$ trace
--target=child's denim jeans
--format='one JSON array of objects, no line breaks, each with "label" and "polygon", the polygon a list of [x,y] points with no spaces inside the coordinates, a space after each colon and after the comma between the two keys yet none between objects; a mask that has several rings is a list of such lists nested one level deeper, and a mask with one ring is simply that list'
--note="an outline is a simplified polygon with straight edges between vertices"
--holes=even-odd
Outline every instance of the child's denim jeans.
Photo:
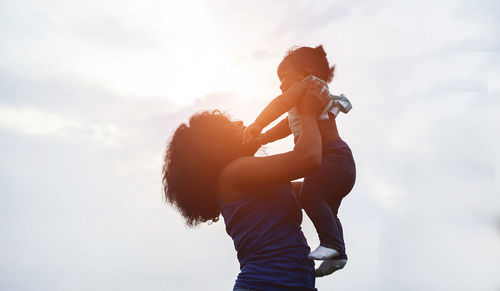
[{"label": "child's denim jeans", "polygon": [[302,206],[313,223],[317,232],[322,246],[335,249],[341,253],[340,258],[347,258],[343,236],[343,230],[340,221],[337,216],[339,207],[343,198],[350,192],[353,187],[355,182],[356,172],[355,164],[352,153],[348,145],[343,140],[338,140],[333,142],[323,145],[323,152],[321,166],[319,170],[304,178],[300,196]]}]

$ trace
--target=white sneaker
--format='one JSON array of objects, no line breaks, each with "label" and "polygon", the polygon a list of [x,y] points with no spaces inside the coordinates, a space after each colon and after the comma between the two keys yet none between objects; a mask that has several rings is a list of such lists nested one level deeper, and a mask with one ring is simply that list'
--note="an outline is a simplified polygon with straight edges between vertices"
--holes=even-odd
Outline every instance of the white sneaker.
[{"label": "white sneaker", "polygon": [[324,247],[320,245],[313,251],[308,255],[308,259],[313,260],[325,260],[330,259],[340,254],[336,249]]},{"label": "white sneaker", "polygon": [[334,272],[341,269],[346,265],[347,261],[347,259],[328,259],[321,263],[321,264],[315,271],[316,277],[321,277],[332,274]]}]

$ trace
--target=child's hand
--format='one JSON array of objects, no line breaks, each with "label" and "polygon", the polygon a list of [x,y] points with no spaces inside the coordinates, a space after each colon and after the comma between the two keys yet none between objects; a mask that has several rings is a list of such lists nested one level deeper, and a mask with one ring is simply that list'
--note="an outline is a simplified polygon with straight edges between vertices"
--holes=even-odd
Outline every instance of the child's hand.
[{"label": "child's hand", "polygon": [[249,143],[259,138],[260,134],[262,130],[262,127],[256,123],[252,123],[244,130],[243,135],[243,143]]}]

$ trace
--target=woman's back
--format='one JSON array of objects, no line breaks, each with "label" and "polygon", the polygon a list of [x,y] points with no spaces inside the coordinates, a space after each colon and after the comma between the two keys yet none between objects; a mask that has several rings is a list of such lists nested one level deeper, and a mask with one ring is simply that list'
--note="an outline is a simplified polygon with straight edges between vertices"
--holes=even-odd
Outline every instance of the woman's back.
[{"label": "woman's back", "polygon": [[226,226],[227,233],[232,237],[238,256],[241,271],[237,278],[235,286],[261,290],[316,290],[314,286],[315,282],[313,262],[306,258],[310,250],[301,229],[302,214],[290,184],[276,184],[248,193],[242,198],[230,203],[219,201]]}]

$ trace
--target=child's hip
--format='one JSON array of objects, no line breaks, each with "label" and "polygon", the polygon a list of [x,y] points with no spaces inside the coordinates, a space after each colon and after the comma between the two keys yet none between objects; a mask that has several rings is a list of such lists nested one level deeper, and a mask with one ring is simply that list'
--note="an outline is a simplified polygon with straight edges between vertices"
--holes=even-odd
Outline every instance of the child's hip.
[{"label": "child's hip", "polygon": [[301,193],[302,198],[307,200],[309,198],[327,200],[336,199],[340,199],[347,195],[352,189],[355,183],[356,173],[356,167],[351,150],[347,144],[342,140],[337,140],[323,145],[323,152],[321,165],[320,169],[305,177]]}]

